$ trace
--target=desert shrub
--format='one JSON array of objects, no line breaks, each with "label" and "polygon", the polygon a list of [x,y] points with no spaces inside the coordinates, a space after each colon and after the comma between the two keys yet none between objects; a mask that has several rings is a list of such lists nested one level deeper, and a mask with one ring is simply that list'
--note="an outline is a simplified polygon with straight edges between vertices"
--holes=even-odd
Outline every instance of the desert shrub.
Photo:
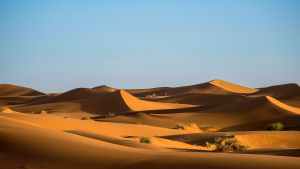
[{"label": "desert shrub", "polygon": [[88,120],[90,118],[86,117],[81,117],[81,120]]},{"label": "desert shrub", "polygon": [[280,122],[274,122],[276,123],[272,123],[267,126],[268,131],[269,130],[273,130],[280,131],[284,129],[284,124]]},{"label": "desert shrub", "polygon": [[151,142],[150,138],[146,137],[141,137],[140,139],[140,143],[150,144]]},{"label": "desert shrub", "polygon": [[179,123],[181,124],[175,124],[177,125],[173,128],[175,129],[190,130],[200,130],[200,129],[196,123],[191,123],[185,124]]},{"label": "desert shrub", "polygon": [[223,152],[239,152],[244,151],[248,148],[247,147],[243,145],[233,136],[222,136],[224,137],[219,137],[215,138],[213,143],[206,142],[206,147],[207,145],[208,150],[212,151]]},{"label": "desert shrub", "polygon": [[176,129],[180,129],[184,130],[185,128],[183,124],[175,124],[177,125],[173,128]]}]

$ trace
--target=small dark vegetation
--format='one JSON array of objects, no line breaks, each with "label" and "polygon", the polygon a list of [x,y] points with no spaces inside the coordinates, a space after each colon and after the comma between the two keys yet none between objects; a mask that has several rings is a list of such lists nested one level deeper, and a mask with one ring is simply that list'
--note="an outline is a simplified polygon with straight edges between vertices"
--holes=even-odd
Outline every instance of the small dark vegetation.
[{"label": "small dark vegetation", "polygon": [[140,139],[140,143],[150,144],[151,142],[150,138],[146,137],[141,137]]},{"label": "small dark vegetation", "polygon": [[179,123],[181,124],[176,124],[176,125],[173,129],[187,130],[196,131],[200,131],[200,130],[199,126],[195,123],[191,123],[183,124]]},{"label": "small dark vegetation", "polygon": [[284,129],[285,127],[283,123],[279,122],[277,122],[269,124],[266,128],[268,130],[280,131]]},{"label": "small dark vegetation", "polygon": [[242,152],[247,150],[247,147],[243,145],[233,136],[221,136],[223,137],[218,137],[214,139],[214,142],[210,143],[211,142],[206,142],[206,144],[207,148],[211,151],[220,152]]},{"label": "small dark vegetation", "polygon": [[81,117],[81,120],[88,120],[90,118],[86,117]]}]

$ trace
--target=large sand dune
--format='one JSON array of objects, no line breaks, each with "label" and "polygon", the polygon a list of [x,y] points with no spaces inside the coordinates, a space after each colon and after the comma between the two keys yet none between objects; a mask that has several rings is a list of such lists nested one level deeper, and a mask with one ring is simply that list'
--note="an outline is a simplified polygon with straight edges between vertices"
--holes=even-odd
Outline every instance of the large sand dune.
[{"label": "large sand dune", "polygon": [[44,93],[31,89],[26,87],[18,86],[10,84],[0,84],[0,96],[31,96],[44,95]]},{"label": "large sand dune", "polygon": [[[119,90],[108,92],[104,91],[96,91],[93,89],[79,88],[61,94],[56,96],[51,96],[47,98],[36,101],[34,103],[20,106],[13,109],[23,112],[30,112],[33,110],[39,112],[45,110],[52,112],[65,112],[69,110],[80,112],[81,111],[96,114],[114,113],[118,114],[119,113],[139,111],[156,110],[172,109],[193,107],[193,105],[184,104],[166,103],[162,103],[142,100],[133,96],[127,92],[123,90]],[[65,107],[58,105],[66,105]],[[58,104],[62,102],[64,104]],[[74,110],[75,107],[78,110]]]},{"label": "large sand dune", "polygon": [[[92,88],[79,88],[56,94],[45,94],[29,88],[11,85],[0,85],[0,165],[0,169],[63,169],[67,168],[82,169],[129,169],[133,168],[148,169],[160,169],[167,168],[182,169],[186,168],[235,169],[262,168],[267,169],[280,168],[299,168],[300,146],[299,142],[300,136],[300,97],[299,86],[293,84],[281,85],[255,89],[221,80],[214,80],[202,84],[178,87],[162,87],[146,89],[118,89],[106,86],[100,86]],[[230,152],[216,152],[206,143],[215,144],[214,140],[228,137],[233,138],[247,148],[243,151],[237,150]],[[279,131],[270,131],[270,125],[278,123],[284,125]]]},{"label": "large sand dune", "polygon": [[213,80],[208,82],[194,85],[177,87],[163,87],[159,88],[143,89],[136,89],[126,90],[129,92],[139,97],[143,97],[150,96],[154,94],[156,96],[169,96],[180,95],[189,93],[216,94],[249,94],[254,93],[258,91],[257,89],[250,88],[222,80]]}]

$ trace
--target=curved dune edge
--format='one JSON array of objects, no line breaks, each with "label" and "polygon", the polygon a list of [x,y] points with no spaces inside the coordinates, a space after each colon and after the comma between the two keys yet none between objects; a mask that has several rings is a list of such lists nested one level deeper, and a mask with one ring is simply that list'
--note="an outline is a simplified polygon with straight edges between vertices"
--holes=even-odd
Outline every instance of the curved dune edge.
[{"label": "curved dune edge", "polygon": [[[63,168],[90,169],[123,169],[136,168],[147,169],[180,168],[205,168],[218,169],[227,168],[238,169],[242,168],[246,169],[259,168],[271,169],[290,168],[300,168],[300,163],[293,157],[288,157],[261,155],[232,154],[228,153],[207,153],[175,152],[171,152],[151,151],[143,149],[138,149],[88,138],[72,134],[65,133],[60,131],[43,128],[38,128],[14,121],[5,119],[1,119],[0,141],[5,148],[4,151],[21,154],[27,157],[26,166],[47,166],[47,168],[54,168],[59,169]],[[37,156],[40,160],[35,160]],[[14,158],[14,156],[9,157]]]},{"label": "curved dune edge", "polygon": [[288,112],[293,114],[300,115],[300,108],[295,107],[287,105],[288,104],[283,103],[280,101],[270,96],[266,96],[266,99],[275,107]]},{"label": "curved dune edge", "polygon": [[150,101],[146,101],[139,99],[127,92],[123,90],[120,90],[120,95],[124,102],[128,107],[130,110],[135,111],[140,111],[157,110],[176,109],[181,108],[196,107],[193,105],[184,104],[168,103],[154,102]]},{"label": "curved dune edge", "polygon": [[245,94],[249,94],[254,93],[258,91],[258,89],[251,88],[243,86],[236,84],[221,80],[213,80],[209,82],[211,84],[218,87],[230,92],[235,93]]}]

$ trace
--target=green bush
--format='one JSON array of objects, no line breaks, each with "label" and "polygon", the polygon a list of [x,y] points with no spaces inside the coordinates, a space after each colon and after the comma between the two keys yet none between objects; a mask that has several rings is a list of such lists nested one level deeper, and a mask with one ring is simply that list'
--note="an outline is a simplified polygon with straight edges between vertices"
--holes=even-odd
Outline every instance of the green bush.
[{"label": "green bush", "polygon": [[280,122],[274,122],[276,123],[272,123],[267,126],[268,131],[269,130],[273,130],[280,131],[284,129],[284,124]]},{"label": "green bush", "polygon": [[214,142],[212,143],[206,142],[206,144],[207,148],[211,151],[224,152],[239,152],[244,151],[248,148],[247,147],[243,145],[233,136],[222,136],[224,137],[219,137],[215,138]]},{"label": "green bush", "polygon": [[141,137],[140,139],[140,143],[150,144],[151,142],[151,140],[147,137]]}]

